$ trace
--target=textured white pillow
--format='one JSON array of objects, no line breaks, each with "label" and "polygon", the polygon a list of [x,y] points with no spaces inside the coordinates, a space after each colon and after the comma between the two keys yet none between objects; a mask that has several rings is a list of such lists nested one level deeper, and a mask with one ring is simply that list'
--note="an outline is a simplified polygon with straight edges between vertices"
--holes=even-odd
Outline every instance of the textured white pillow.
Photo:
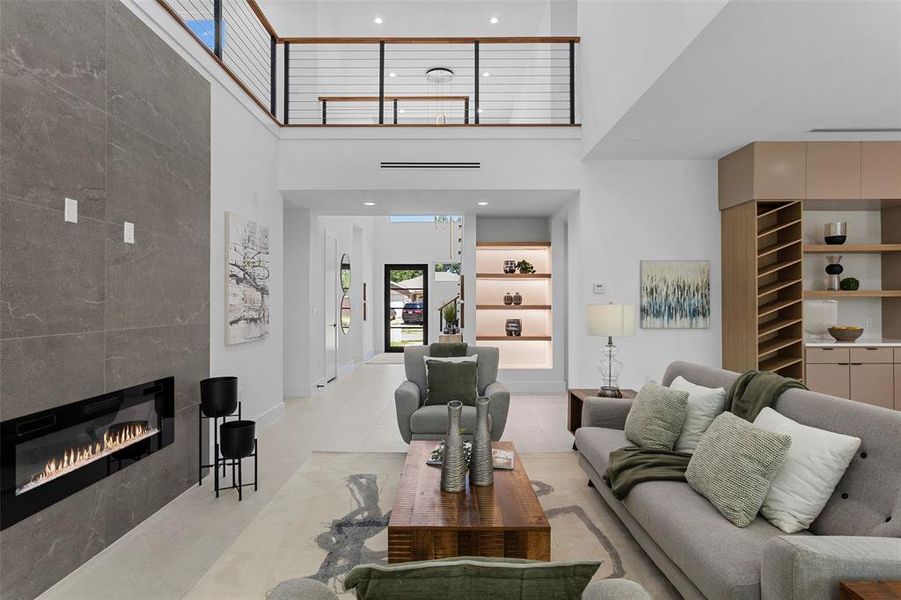
[{"label": "textured white pillow", "polygon": [[726,398],[726,392],[724,388],[709,388],[694,384],[679,376],[670,385],[671,389],[688,392],[687,412],[681,433],[675,444],[674,450],[681,452],[693,452],[703,434],[706,432],[713,420],[723,412]]},{"label": "textured white pillow", "polygon": [[786,533],[794,533],[808,528],[823,509],[859,447],[862,440],[858,438],[811,427],[796,422],[768,407],[763,409],[754,421],[756,427],[772,432],[790,435],[792,440],[785,462],[773,481],[760,512],[771,523]]}]

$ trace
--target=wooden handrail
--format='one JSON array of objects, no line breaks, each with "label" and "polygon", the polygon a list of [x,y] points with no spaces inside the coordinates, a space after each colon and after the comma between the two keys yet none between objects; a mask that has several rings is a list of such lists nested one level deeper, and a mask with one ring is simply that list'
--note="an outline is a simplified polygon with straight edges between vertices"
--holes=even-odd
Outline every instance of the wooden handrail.
[{"label": "wooden handrail", "polygon": [[293,44],[335,44],[377,44],[383,42],[387,44],[472,44],[476,42],[483,44],[509,44],[538,43],[542,44],[580,42],[580,36],[520,36],[516,37],[291,37],[279,38],[278,42],[285,42]]},{"label": "wooden handrail", "polygon": [[265,14],[259,6],[256,0],[246,0],[249,6],[269,34],[275,37],[277,42],[280,39],[277,33]]},{"label": "wooden handrail", "polygon": [[[442,101],[447,100],[464,102],[470,99],[468,96],[384,96],[385,101]],[[324,101],[329,102],[355,102],[378,101],[380,96],[318,96],[320,102]]]}]

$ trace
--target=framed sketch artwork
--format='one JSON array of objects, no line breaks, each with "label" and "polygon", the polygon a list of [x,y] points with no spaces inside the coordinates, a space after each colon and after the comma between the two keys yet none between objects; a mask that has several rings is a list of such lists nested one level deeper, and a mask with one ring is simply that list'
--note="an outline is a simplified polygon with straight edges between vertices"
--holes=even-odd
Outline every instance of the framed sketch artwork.
[{"label": "framed sketch artwork", "polygon": [[664,260],[662,261],[641,261],[640,266],[640,327],[646,329],[701,329],[710,327],[710,261]]},{"label": "framed sketch artwork", "polygon": [[227,345],[239,344],[260,339],[269,334],[270,306],[269,278],[271,273],[270,262],[269,228],[234,213],[226,212],[226,330],[225,341]]}]

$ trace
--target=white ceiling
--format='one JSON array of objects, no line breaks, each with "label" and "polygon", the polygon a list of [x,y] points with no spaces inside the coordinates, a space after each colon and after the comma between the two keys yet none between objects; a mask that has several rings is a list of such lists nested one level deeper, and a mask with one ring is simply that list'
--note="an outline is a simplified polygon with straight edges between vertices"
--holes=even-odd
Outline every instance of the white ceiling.
[{"label": "white ceiling", "polygon": [[[482,216],[527,217],[542,217],[551,215],[578,196],[578,192],[573,190],[375,190],[371,191],[349,190],[304,190],[283,192],[286,208],[305,208],[327,215],[361,215],[365,216],[406,215],[463,214],[473,213]],[[488,206],[478,206],[478,201],[488,201]],[[368,201],[377,203],[371,207],[363,204]]]},{"label": "white ceiling", "polygon": [[590,152],[588,158],[647,159],[718,158],[750,142],[760,140],[901,139],[900,133],[809,134],[813,127],[901,127],[901,2],[895,0],[873,1],[835,0],[800,1],[731,0]]}]

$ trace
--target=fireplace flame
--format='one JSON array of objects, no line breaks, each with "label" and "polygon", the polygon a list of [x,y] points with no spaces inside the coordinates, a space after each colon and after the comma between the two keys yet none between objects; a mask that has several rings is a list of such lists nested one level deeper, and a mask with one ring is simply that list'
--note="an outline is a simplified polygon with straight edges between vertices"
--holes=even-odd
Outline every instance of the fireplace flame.
[{"label": "fireplace flame", "polygon": [[77,469],[87,464],[117,451],[136,442],[158,433],[158,429],[152,428],[143,423],[128,423],[123,426],[104,432],[102,441],[67,450],[60,456],[49,459],[42,470],[34,475],[30,481],[17,490],[18,495],[50,480]]}]

